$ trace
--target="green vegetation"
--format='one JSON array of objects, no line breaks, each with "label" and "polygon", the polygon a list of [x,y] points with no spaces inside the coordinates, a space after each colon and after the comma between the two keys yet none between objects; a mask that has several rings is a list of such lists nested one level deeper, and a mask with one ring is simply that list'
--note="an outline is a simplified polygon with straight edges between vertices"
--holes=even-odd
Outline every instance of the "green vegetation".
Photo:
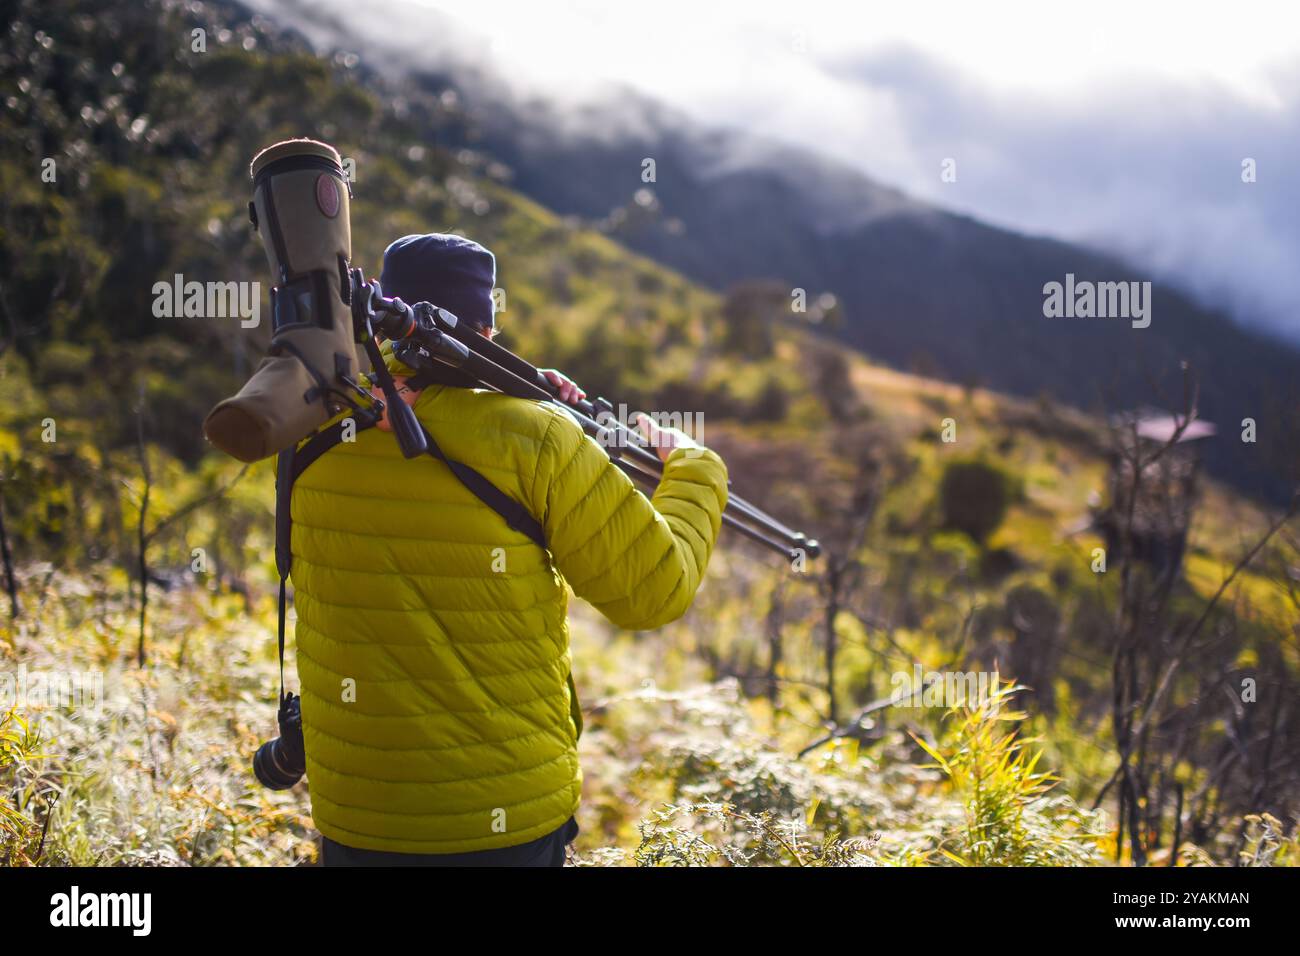
[{"label": "green vegetation", "polygon": [[[102,675],[102,707],[22,704],[0,695],[0,860],[15,865],[63,863],[291,864],[316,858],[306,788],[270,794],[252,780],[250,756],[274,726],[275,685],[271,462],[245,469],[205,448],[198,427],[209,406],[239,385],[266,342],[237,321],[155,318],[151,287],[172,278],[269,281],[262,253],[244,220],[248,160],[260,146],[291,134],[328,138],[357,163],[353,258],[371,274],[392,237],[432,229],[464,231],[498,253],[505,345],[631,407],[705,412],[705,441],[725,456],[738,491],[826,542],[827,559],[797,574],[726,534],[692,613],[658,633],[634,636],[615,630],[582,605],[573,611],[574,674],[587,718],[581,749],[587,779],[577,852],[582,865],[1054,865],[1136,861],[1163,863],[1295,863],[1296,716],[1272,701],[1294,699],[1300,668],[1293,634],[1300,607],[1291,570],[1300,566],[1294,523],[1275,535],[1211,608],[1216,589],[1275,516],[1210,484],[1189,534],[1187,562],[1156,617],[1134,682],[1153,688],[1186,634],[1192,635],[1147,726],[1143,752],[1164,755],[1147,779],[1138,828],[1115,818],[1120,762],[1111,706],[1125,563],[1113,553],[1107,574],[1094,574],[1087,497],[1106,488],[1106,430],[1080,414],[886,370],[775,317],[760,287],[717,295],[516,194],[490,156],[440,148],[440,131],[469,122],[451,103],[415,88],[386,88],[347,58],[322,59],[261,24],[224,22],[220,9],[147,0],[94,11],[73,0],[3,2],[1,145],[0,279],[0,502],[15,555],[22,613],[0,629],[0,674],[80,671]],[[899,673],[993,671],[1024,686],[1011,713],[1004,694],[932,707],[890,706]],[[935,440],[948,416],[960,420],[956,445]],[[208,30],[208,53],[189,50],[194,26]],[[1259,682],[1259,703],[1240,703],[1244,679]],[[57,181],[41,182],[42,158],[56,159]],[[1224,750],[1227,729],[1250,759]]]},{"label": "green vegetation", "polygon": [[936,761],[963,800],[965,824],[952,851],[945,851],[961,865],[1055,866],[1088,864],[1098,860],[1100,840],[1104,833],[1104,817],[1098,812],[1082,812],[1068,796],[1049,793],[1056,778],[1035,769],[1042,755],[1025,751],[1026,740],[1013,728],[1004,728],[1004,722],[1020,722],[1028,717],[1024,712],[1005,712],[1006,701],[1017,688],[998,687],[974,705],[959,712],[950,755],[918,741]]},{"label": "green vegetation", "polygon": [[976,543],[982,545],[1002,523],[1012,500],[1012,478],[997,465],[981,460],[949,461],[944,470],[940,485],[940,499],[943,527],[964,532]]}]

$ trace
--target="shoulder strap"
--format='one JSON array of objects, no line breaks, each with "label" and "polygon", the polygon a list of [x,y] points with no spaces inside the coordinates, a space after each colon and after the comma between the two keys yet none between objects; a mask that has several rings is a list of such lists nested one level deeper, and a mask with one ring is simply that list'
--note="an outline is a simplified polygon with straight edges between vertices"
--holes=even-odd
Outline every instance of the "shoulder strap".
[{"label": "shoulder strap", "polygon": [[300,447],[291,447],[280,452],[277,461],[275,521],[275,560],[279,578],[277,631],[280,678],[280,701],[284,701],[284,657],[286,638],[287,584],[292,562],[291,540],[291,492],[293,484],[302,471],[327,451],[342,442],[344,433],[350,421],[357,432],[367,429],[377,424],[379,416],[371,409],[359,408],[353,414],[316,433]]},{"label": "shoulder strap", "polygon": [[355,432],[364,431],[376,425],[381,415],[368,408],[356,410],[352,416],[340,420],[316,433],[294,451],[290,452],[293,459],[290,485],[313,463],[325,453],[343,441],[344,432],[349,421],[352,421]]},{"label": "shoulder strap", "polygon": [[[446,456],[428,431],[422,427],[429,455],[445,463],[460,482],[486,505],[501,516],[508,526],[526,536],[545,550],[547,545],[542,526],[523,505],[508,496],[477,470]],[[288,451],[290,463],[286,465],[283,460],[286,453],[281,453],[280,474],[288,474],[287,482],[277,478],[277,490],[284,484],[286,494],[303,471],[326,452],[341,442],[346,418],[317,433],[294,452]],[[290,564],[288,502],[286,498],[283,508],[277,499],[277,569],[286,577]],[[377,419],[372,414],[354,424],[357,431],[372,427]]]},{"label": "shoulder strap", "polygon": [[292,446],[279,453],[277,461],[275,523],[275,559],[279,578],[277,631],[280,680],[279,701],[282,705],[284,699],[284,657],[286,638],[286,582],[289,575],[291,562],[290,535],[291,520],[290,495],[293,478],[294,450]]},{"label": "shoulder strap", "polygon": [[[370,409],[358,409],[355,414],[319,431],[299,447],[280,451],[277,462],[275,528],[275,557],[279,583],[278,610],[278,637],[280,676],[280,699],[284,698],[284,656],[286,633],[286,582],[291,570],[291,492],[293,484],[303,471],[329,450],[342,442],[345,429],[350,419],[358,432],[374,426],[380,417]],[[428,431],[422,426],[430,455],[446,464],[461,483],[485,504],[503,518],[509,527],[523,534],[543,549],[548,548],[542,526],[524,507],[500,490],[478,471],[457,461],[447,458]]]},{"label": "shoulder strap", "polygon": [[461,483],[485,504],[503,518],[509,527],[527,536],[542,549],[548,548],[542,526],[520,503],[509,497],[478,471],[462,463],[447,458],[428,431],[422,427],[426,440],[428,453],[446,464]]}]

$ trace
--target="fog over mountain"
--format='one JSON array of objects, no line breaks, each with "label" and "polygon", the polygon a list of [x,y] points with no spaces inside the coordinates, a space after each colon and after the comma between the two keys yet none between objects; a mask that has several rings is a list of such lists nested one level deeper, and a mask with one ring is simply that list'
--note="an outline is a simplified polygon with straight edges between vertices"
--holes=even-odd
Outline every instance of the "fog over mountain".
[{"label": "fog over mountain", "polygon": [[[1295,300],[1300,243],[1286,214],[1283,155],[1296,127],[1286,102],[1269,100],[1275,88],[1217,82],[1193,102],[1156,83],[1085,102],[1025,94],[1019,87],[987,96],[911,51],[833,57],[834,69],[816,68],[824,103],[807,111],[840,124],[821,136],[791,137],[790,103],[772,91],[768,115],[737,106],[732,117],[753,129],[698,118],[717,108],[707,96],[693,108],[593,74],[578,85],[565,81],[585,64],[570,61],[555,29],[482,15],[471,29],[456,19],[410,2],[356,10],[345,4],[258,0],[253,4],[321,49],[358,52],[364,67],[457,104],[466,122],[429,136],[450,148],[471,147],[510,169],[510,185],[549,208],[597,224],[620,242],[721,290],[748,278],[769,278],[814,296],[831,292],[839,306],[835,335],[886,363],[1025,395],[1044,395],[1099,411],[1149,403],[1179,404],[1181,361],[1189,361],[1202,382],[1201,414],[1229,430],[1246,418],[1269,421],[1266,455],[1284,455],[1300,394],[1300,352],[1273,336],[1297,337],[1282,304]],[[1138,329],[1126,318],[1047,318],[1043,286],[1070,277],[1086,282],[1152,283],[1150,326]],[[1262,493],[1279,496],[1287,489],[1260,477],[1262,463],[1220,447],[1208,453],[1212,468]],[[878,149],[863,145],[873,132],[869,108],[858,124],[844,83],[861,80],[887,91]],[[933,160],[923,188],[903,192],[861,170],[877,161],[906,180],[899,156],[928,152]],[[597,68],[624,47],[635,60],[646,42],[615,17],[603,26],[611,48],[590,47]],[[690,88],[680,53],[663,44],[665,90]],[[765,72],[752,70],[723,80],[735,91],[771,88]],[[1261,181],[1242,183],[1239,163],[1249,139]],[[942,157],[956,158],[957,181],[944,184],[938,176]],[[748,38],[719,45],[719,57],[756,43]],[[1062,241],[1067,223],[1091,242]],[[962,211],[986,205],[998,211],[977,218]],[[646,159],[654,159],[654,182],[643,182]]]},{"label": "fog over mountain", "polygon": [[[943,4],[908,11],[818,3],[713,9],[669,2],[644,10],[583,2],[528,6],[500,0],[403,0],[357,5],[335,0],[254,0],[253,6],[304,32],[314,43],[374,53],[383,70],[454,70],[460,84],[496,101],[551,103],[550,133],[606,138],[647,132],[642,118],[622,109],[633,90],[710,127],[742,130],[785,142],[926,200],[1007,228],[1074,241],[1121,254],[1151,278],[1168,280],[1239,320],[1300,342],[1300,272],[1291,265],[1300,258],[1300,180],[1291,163],[1300,148],[1300,36],[1285,28],[1286,9],[1257,5],[1237,16],[1194,5],[1168,10],[1103,3],[1076,10],[1013,3],[999,6],[1000,17]],[[1242,183],[1241,162],[1254,159],[1258,181]],[[945,159],[956,160],[956,181],[940,178]]]}]

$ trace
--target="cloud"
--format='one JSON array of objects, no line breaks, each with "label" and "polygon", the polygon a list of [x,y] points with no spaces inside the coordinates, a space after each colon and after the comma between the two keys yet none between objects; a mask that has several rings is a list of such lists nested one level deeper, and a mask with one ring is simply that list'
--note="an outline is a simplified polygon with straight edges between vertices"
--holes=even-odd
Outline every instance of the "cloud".
[{"label": "cloud", "polygon": [[[618,106],[628,86],[710,124],[739,128],[826,155],[922,199],[1014,229],[1086,243],[1115,252],[1246,320],[1300,339],[1300,268],[1300,180],[1293,167],[1300,150],[1300,36],[1264,4],[1227,14],[1221,8],[1098,0],[1085,6],[1012,2],[993,15],[981,4],[845,4],[828,0],[702,4],[694,0],[661,0],[650,6],[574,0],[561,6],[504,0],[392,0],[361,5],[341,0],[253,0],[254,7],[302,28],[315,42],[361,48],[372,64],[391,69],[441,69],[454,62],[500,92],[551,102],[565,130],[607,135],[634,131],[641,117]],[[1247,156],[1257,163],[1258,182],[1243,184],[1240,165]],[[957,162],[957,182],[942,182],[939,164],[948,157]]]},{"label": "cloud", "polygon": [[[884,53],[846,58],[826,66],[848,89],[891,90],[903,147],[880,160],[878,174],[918,197],[1016,229],[1064,238],[1119,252],[1160,278],[1171,278],[1206,301],[1229,308],[1236,316],[1300,338],[1300,318],[1293,310],[1300,297],[1300,220],[1291,211],[1300,207],[1300,183],[1292,158],[1300,155],[1300,70],[1278,71],[1273,88],[1286,92],[1287,108],[1248,102],[1219,83],[1145,79],[1139,86],[1120,78],[1071,93],[996,92],[909,49]],[[872,148],[870,131],[847,129],[834,147],[842,160],[864,155]],[[957,182],[944,182],[938,173],[945,158],[956,160]],[[1258,181],[1243,183],[1242,162],[1253,159]]]}]

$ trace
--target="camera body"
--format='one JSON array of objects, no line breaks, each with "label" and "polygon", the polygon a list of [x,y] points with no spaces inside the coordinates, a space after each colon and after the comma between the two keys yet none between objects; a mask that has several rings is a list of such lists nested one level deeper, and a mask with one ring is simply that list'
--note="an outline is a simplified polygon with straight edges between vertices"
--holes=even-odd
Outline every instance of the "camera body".
[{"label": "camera body", "polygon": [[286,790],[296,785],[305,773],[305,747],[302,727],[300,698],[291,693],[282,698],[278,711],[279,737],[263,744],[257,751],[253,760],[254,775],[262,785],[273,790]]}]

